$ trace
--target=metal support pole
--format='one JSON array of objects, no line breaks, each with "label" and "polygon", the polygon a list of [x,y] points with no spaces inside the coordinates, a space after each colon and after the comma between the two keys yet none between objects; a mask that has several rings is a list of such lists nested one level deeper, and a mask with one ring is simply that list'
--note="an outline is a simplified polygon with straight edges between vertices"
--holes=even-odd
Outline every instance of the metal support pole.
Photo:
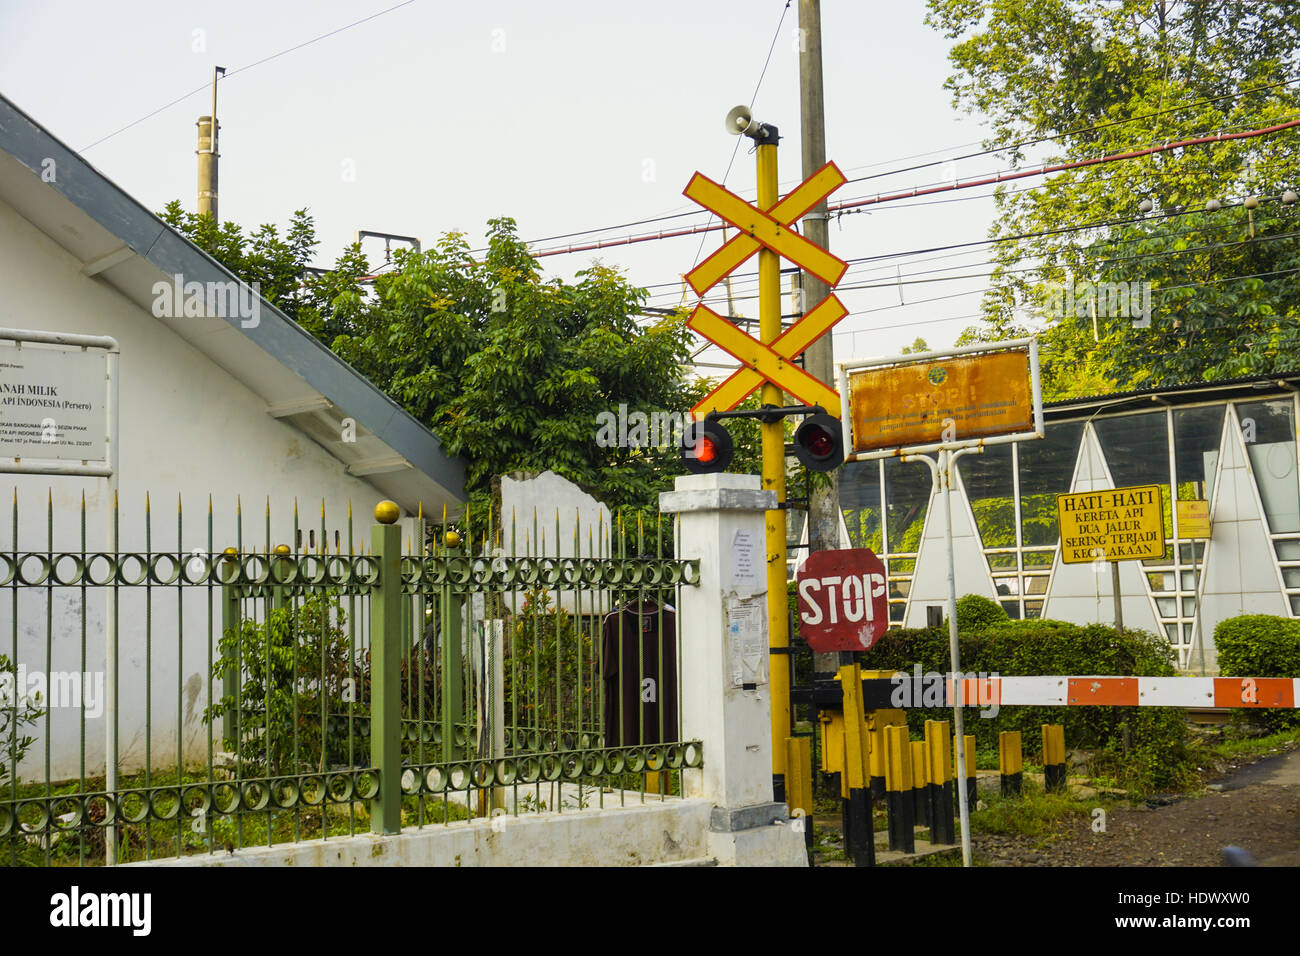
[{"label": "metal support pole", "polygon": [[[789,691],[790,672],[787,593],[787,552],[785,511],[779,508],[766,512],[766,544],[770,665],[773,794],[775,801],[784,802],[784,780],[786,769],[786,739],[790,736],[791,718]],[[766,344],[775,341],[781,333],[780,273],[778,254],[765,247],[759,250],[760,338]],[[786,500],[784,419],[761,425],[762,463],[762,489],[774,491],[778,506]],[[775,205],[779,196],[776,140],[757,145],[758,208],[765,210]],[[767,381],[762,388],[762,403],[780,407],[784,404],[781,389]]]},{"label": "metal support pole", "polygon": [[[956,605],[957,600],[953,543],[951,492],[955,454],[945,449],[939,452],[941,482],[945,517],[945,535],[947,551],[947,570],[949,591],[948,610],[951,666],[955,688],[959,687],[960,657]],[[962,701],[959,695],[953,706],[957,770],[956,771],[963,867],[972,867],[972,861],[970,840],[969,801],[964,783],[966,775],[966,755]]]},{"label": "metal support pole", "polygon": [[947,553],[948,599],[947,613],[949,624],[950,664],[956,698],[953,702],[956,766],[956,785],[958,800],[963,866],[972,867],[970,839],[969,803],[965,786],[966,762],[964,724],[958,677],[961,671],[956,606],[957,601],[951,501],[950,494],[956,458],[968,452],[982,453],[983,449],[978,447],[954,450],[942,447],[937,450],[937,461],[923,454],[904,455],[902,461],[922,460],[930,467],[933,483],[942,496],[945,519],[945,541]]},{"label": "metal support pole", "polygon": [[401,660],[404,650],[401,629],[400,529],[395,522],[400,510],[391,502],[381,502],[375,509],[378,522],[372,529],[372,549],[378,560],[380,575],[371,603],[371,764],[379,770],[380,789],[377,797],[371,801],[372,832],[388,834],[401,832]]},{"label": "metal support pole", "polygon": [[1125,633],[1123,624],[1119,561],[1111,561],[1111,578],[1114,607],[1114,617],[1116,629],[1121,634]]}]

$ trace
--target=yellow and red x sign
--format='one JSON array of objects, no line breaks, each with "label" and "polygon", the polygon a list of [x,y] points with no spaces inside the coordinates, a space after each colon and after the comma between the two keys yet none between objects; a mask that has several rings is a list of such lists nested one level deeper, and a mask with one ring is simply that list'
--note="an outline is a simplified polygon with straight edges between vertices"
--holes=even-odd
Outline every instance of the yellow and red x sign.
[{"label": "yellow and red x sign", "polygon": [[685,278],[699,296],[705,293],[764,246],[798,265],[833,287],[848,268],[847,263],[788,228],[847,180],[833,162],[829,162],[768,211],[763,211],[699,173],[695,173],[684,191],[685,195],[737,228],[740,232],[687,274]]},{"label": "yellow and red x sign", "polygon": [[[701,296],[764,246],[833,286],[847,270],[847,263],[804,238],[789,227],[846,181],[836,164],[829,162],[768,210],[762,210],[697,172],[683,193],[741,231],[686,275],[686,281]],[[767,380],[807,405],[820,405],[836,416],[840,405],[838,393],[793,363],[795,358],[848,313],[833,293],[768,345],[759,341],[702,304],[696,306],[686,325],[738,359],[744,365],[691,410],[698,420],[711,411],[730,411]]]}]

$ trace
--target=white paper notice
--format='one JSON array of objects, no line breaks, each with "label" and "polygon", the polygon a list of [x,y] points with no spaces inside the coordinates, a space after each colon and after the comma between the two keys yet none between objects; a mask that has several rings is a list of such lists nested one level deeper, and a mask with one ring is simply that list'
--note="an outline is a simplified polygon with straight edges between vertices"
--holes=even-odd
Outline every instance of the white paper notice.
[{"label": "white paper notice", "polygon": [[18,347],[10,343],[0,346],[0,457],[46,460],[103,461],[107,458],[106,355],[99,351],[84,352],[76,348]]},{"label": "white paper notice", "polygon": [[731,589],[746,595],[752,594],[760,588],[759,568],[760,564],[758,553],[757,537],[752,530],[736,530],[732,546],[732,570]]},{"label": "white paper notice", "polygon": [[765,597],[745,598],[730,596],[727,600],[728,643],[727,648],[728,656],[727,661],[730,680],[733,687],[763,684],[767,682],[768,637],[767,632],[767,604]]}]

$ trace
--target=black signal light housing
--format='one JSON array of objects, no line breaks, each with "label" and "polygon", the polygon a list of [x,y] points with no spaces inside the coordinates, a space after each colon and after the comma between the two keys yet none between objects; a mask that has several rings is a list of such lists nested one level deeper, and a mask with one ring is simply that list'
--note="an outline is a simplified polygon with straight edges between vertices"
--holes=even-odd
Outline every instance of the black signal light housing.
[{"label": "black signal light housing", "polygon": [[796,458],[809,470],[819,472],[829,472],[844,463],[844,454],[841,422],[822,411],[807,416],[795,431],[794,448]]}]

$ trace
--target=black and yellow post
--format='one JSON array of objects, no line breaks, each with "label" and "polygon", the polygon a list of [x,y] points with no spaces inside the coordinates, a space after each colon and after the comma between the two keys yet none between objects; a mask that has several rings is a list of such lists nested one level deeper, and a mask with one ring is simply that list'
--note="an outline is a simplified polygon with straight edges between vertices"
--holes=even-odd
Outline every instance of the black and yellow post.
[{"label": "black and yellow post", "polygon": [[1043,724],[1042,729],[1044,777],[1044,789],[1048,792],[1064,792],[1066,788],[1066,763],[1063,725]]},{"label": "black and yellow post", "polygon": [[892,726],[885,727],[886,787],[889,833],[889,848],[911,854],[915,852],[915,820],[911,795],[912,775],[910,763],[911,750],[907,726]]},{"label": "black and yellow post", "polygon": [[930,843],[935,844],[956,844],[956,834],[952,772],[951,740],[948,721],[927,720],[925,728],[925,738],[929,768],[927,792],[930,809]]},{"label": "black and yellow post", "polygon": [[911,753],[910,757],[912,774],[911,793],[914,822],[929,825],[928,778],[928,763],[926,751],[927,744],[923,741],[910,741]]},{"label": "black and yellow post", "polygon": [[851,858],[852,834],[852,821],[850,809],[850,801],[849,776],[846,768],[848,763],[847,750],[847,738],[841,733],[839,741],[840,765],[842,769],[838,776],[840,787],[841,817],[841,828],[843,845],[846,856]]},{"label": "black and yellow post", "polygon": [[842,666],[839,672],[843,704],[844,756],[843,788],[847,788],[847,806],[845,840],[846,852],[852,857],[855,866],[875,866],[875,856],[872,799],[867,776],[867,747],[864,733],[865,723],[863,709],[861,671],[858,664]]},{"label": "black and yellow post", "polygon": [[[879,802],[885,800],[884,727],[892,725],[901,725],[906,723],[906,714],[902,708],[877,708],[866,711],[865,716],[869,744],[868,749],[870,784],[873,800]],[[864,670],[861,675],[865,679],[890,679],[898,672],[893,670]]]},{"label": "black and yellow post", "polygon": [[1022,791],[1023,758],[1021,732],[1017,731],[1003,731],[999,735],[1000,792],[1005,797],[1020,795]]},{"label": "black and yellow post", "polygon": [[824,709],[817,712],[821,731],[820,767],[824,777],[832,778],[831,785],[837,784],[843,768],[842,715],[836,711]]},{"label": "black and yellow post", "polygon": [[[967,806],[974,811],[977,799],[976,735],[963,735],[965,748],[966,778],[965,782],[967,797]],[[953,741],[954,755],[956,746],[956,740],[954,736]],[[954,778],[956,773],[954,756]]]},{"label": "black and yellow post", "polygon": [[845,764],[845,745],[843,716],[840,712],[824,710],[819,713],[822,732],[821,763],[822,771],[840,791],[842,831],[847,849],[850,824],[849,818],[847,777],[844,770]]},{"label": "black and yellow post", "polygon": [[787,738],[786,796],[793,826],[802,827],[806,847],[813,847],[813,818],[811,743],[809,736]]},{"label": "black and yellow post", "polygon": [[885,724],[877,726],[869,726],[867,731],[868,749],[869,788],[872,794],[873,800],[883,801],[885,797],[885,776],[886,772],[884,732]]}]

